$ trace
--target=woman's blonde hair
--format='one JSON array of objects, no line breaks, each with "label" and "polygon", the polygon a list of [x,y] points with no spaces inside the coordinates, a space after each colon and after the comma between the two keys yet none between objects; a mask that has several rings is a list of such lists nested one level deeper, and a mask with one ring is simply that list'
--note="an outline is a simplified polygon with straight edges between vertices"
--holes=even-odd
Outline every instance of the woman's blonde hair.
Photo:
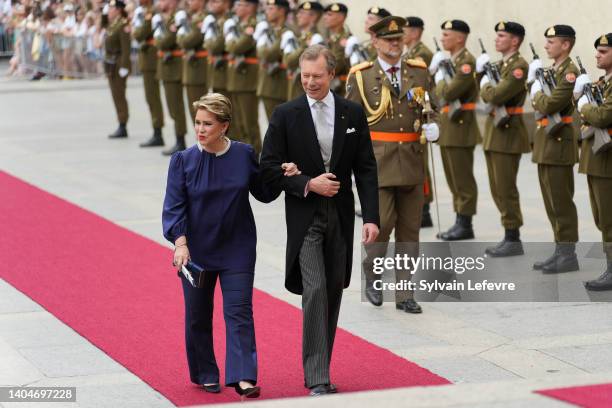
[{"label": "woman's blonde hair", "polygon": [[210,93],[203,96],[197,101],[193,103],[193,108],[196,113],[199,110],[205,110],[215,115],[217,120],[221,122],[227,123],[231,122],[232,116],[232,106],[229,98],[219,93]]}]

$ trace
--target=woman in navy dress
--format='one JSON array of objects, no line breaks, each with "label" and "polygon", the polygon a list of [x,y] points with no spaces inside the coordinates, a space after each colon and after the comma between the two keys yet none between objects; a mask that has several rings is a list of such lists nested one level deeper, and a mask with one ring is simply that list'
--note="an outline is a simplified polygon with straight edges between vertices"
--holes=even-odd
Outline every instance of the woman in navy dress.
[{"label": "woman in navy dress", "polygon": [[[226,326],[226,386],[233,386],[240,396],[257,397],[261,393],[257,384],[257,359],[252,307],[252,298],[256,248],[256,227],[249,201],[249,192],[261,202],[271,202],[281,193],[266,191],[261,182],[258,163],[251,145],[229,140],[226,136],[231,120],[231,103],[224,95],[212,93],[204,96],[193,105],[196,112],[195,127],[198,143],[190,148],[174,154],[170,161],[162,219],[164,236],[175,245],[173,265],[179,268],[191,260],[205,269],[205,283],[203,288],[195,288],[181,275],[185,305],[185,332],[187,356],[191,382],[202,386],[208,392],[220,393],[219,370],[214,356],[212,331],[213,299],[217,277],[219,279],[223,295],[223,307]],[[295,164],[283,164],[287,177],[299,173]]]}]

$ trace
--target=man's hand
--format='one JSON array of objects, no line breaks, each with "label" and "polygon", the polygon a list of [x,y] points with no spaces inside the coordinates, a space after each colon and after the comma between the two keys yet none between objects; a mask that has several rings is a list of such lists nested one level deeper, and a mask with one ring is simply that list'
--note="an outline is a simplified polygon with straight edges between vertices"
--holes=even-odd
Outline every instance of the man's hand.
[{"label": "man's hand", "polygon": [[542,91],[542,89],[540,81],[536,81],[532,84],[530,92],[530,98],[533,100],[535,96],[538,92]]},{"label": "man's hand", "polygon": [[586,95],[583,95],[577,102],[577,108],[578,112],[581,112],[582,108],[589,103],[588,99]]},{"label": "man's hand", "polygon": [[440,69],[438,69],[435,74],[434,79],[436,86],[440,82],[444,80],[444,72]]},{"label": "man's hand", "polygon": [[439,128],[437,124],[435,123],[427,123],[422,126],[424,136],[428,142],[436,142],[439,138]]},{"label": "man's hand", "polygon": [[300,175],[302,171],[300,171],[295,163],[291,162],[292,163],[283,163],[282,162],[281,167],[284,171],[283,175],[289,177],[296,175]]},{"label": "man's hand", "polygon": [[488,63],[490,62],[490,58],[488,54],[484,53],[477,58],[476,63],[476,72],[481,74],[484,70],[484,66]]},{"label": "man's hand", "polygon": [[362,243],[367,244],[374,243],[379,234],[379,229],[377,225],[373,223],[365,223],[362,228]]},{"label": "man's hand", "polygon": [[528,83],[534,82],[536,78],[536,71],[541,68],[542,68],[543,65],[541,60],[539,59],[534,59],[529,65],[528,75],[527,82]]},{"label": "man's hand", "polygon": [[308,184],[308,191],[316,193],[325,197],[332,197],[338,193],[340,186],[340,182],[335,181],[336,177],[333,173],[324,173],[310,180]]},{"label": "man's hand", "polygon": [[574,98],[577,99],[581,97],[583,93],[585,85],[592,82],[587,74],[581,74],[576,79],[573,91]]},{"label": "man's hand", "polygon": [[434,75],[442,61],[448,59],[448,57],[441,51],[437,51],[433,56],[429,67],[429,71],[431,75]]},{"label": "man's hand", "polygon": [[119,68],[118,73],[121,78],[126,78],[129,73],[129,72],[128,68]]},{"label": "man's hand", "polygon": [[482,88],[487,84],[490,82],[489,76],[485,74],[482,78],[480,84],[480,88]]}]

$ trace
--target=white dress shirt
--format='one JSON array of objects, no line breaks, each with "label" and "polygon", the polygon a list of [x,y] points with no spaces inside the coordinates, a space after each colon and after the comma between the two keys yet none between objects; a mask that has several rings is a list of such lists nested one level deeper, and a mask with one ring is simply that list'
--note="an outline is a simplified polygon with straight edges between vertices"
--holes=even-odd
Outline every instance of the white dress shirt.
[{"label": "white dress shirt", "polygon": [[378,62],[385,73],[391,84],[392,84],[392,78],[391,73],[387,71],[392,67],[396,67],[397,69],[395,74],[397,78],[398,83],[401,84],[401,59],[397,64],[393,65],[392,65],[388,63],[379,57],[378,58]]}]

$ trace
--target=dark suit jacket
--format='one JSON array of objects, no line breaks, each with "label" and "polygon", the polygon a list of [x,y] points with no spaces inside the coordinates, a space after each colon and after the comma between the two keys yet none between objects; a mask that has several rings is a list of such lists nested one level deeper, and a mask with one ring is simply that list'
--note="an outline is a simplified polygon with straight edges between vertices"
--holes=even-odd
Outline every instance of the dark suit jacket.
[{"label": "dark suit jacket", "polygon": [[[275,190],[279,188],[285,191],[285,202],[287,231],[286,272],[285,287],[292,292],[300,295],[303,290],[298,256],[306,233],[313,220],[319,200],[328,199],[310,191],[304,198],[305,187],[310,179],[326,172],[306,96],[303,95],[277,107],[273,113],[265,136],[260,165],[264,182]],[[379,225],[378,190],[377,165],[373,152],[366,116],[362,106],[335,95],[335,122],[330,170],[340,182],[340,191],[332,198],[336,205],[347,250],[347,269],[345,277],[345,289],[349,285],[352,267],[353,234],[355,217],[351,173],[354,173],[363,213],[363,222]],[[284,162],[294,162],[303,174],[297,176],[289,177],[284,176],[280,166]]]}]

